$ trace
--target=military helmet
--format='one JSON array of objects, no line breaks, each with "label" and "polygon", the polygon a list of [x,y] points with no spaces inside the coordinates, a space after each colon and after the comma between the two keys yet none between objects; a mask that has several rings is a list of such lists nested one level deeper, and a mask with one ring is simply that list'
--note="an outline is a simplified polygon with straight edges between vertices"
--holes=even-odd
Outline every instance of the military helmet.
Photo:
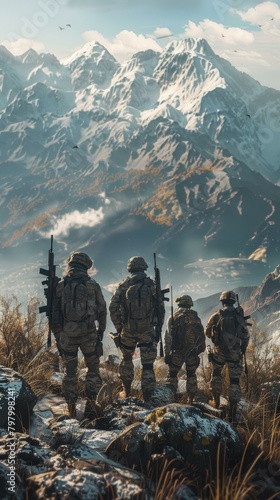
[{"label": "military helmet", "polygon": [[226,290],[228,291],[224,291],[221,293],[220,300],[222,302],[230,302],[235,303],[237,299],[236,296],[236,294],[232,291],[230,291]]},{"label": "military helmet", "polygon": [[127,269],[129,272],[138,271],[145,271],[148,267],[147,263],[146,262],[142,257],[138,256],[132,256],[128,261],[127,265]]},{"label": "military helmet", "polygon": [[191,307],[193,306],[193,302],[192,298],[188,295],[184,295],[175,299],[176,303],[178,303],[178,306],[187,307]]},{"label": "military helmet", "polygon": [[76,251],[78,252],[73,252],[68,259],[68,264],[71,268],[72,265],[73,267],[77,266],[77,267],[81,266],[84,268],[89,269],[92,267],[93,263],[89,256],[86,254],[82,252]]}]

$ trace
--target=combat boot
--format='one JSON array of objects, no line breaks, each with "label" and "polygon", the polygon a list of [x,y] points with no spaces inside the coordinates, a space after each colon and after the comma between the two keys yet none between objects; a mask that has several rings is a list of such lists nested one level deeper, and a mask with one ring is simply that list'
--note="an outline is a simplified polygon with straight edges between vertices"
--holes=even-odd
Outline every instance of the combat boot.
[{"label": "combat boot", "polygon": [[99,404],[92,399],[88,399],[86,403],[84,414],[84,419],[91,421],[96,420],[94,419],[98,418],[98,410],[100,410],[100,408]]},{"label": "combat boot", "polygon": [[187,404],[191,405],[193,403],[194,395],[190,394],[189,394],[187,398]]},{"label": "combat boot", "polygon": [[128,384],[124,384],[123,382],[121,390],[119,394],[119,398],[122,399],[129,397],[131,394],[131,384],[127,383]]},{"label": "combat boot", "polygon": [[216,409],[219,409],[220,407],[220,394],[215,394],[213,398],[213,399],[208,402],[209,405]]},{"label": "combat boot", "polygon": [[67,401],[68,411],[70,418],[77,418],[76,407],[76,401],[74,399],[70,399]]}]

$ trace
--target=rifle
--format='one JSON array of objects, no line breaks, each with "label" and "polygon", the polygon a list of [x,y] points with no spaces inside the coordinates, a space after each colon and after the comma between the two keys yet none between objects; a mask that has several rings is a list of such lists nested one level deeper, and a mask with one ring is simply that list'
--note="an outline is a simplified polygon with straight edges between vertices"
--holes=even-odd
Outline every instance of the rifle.
[{"label": "rifle", "polygon": [[173,334],[174,326],[174,316],[173,299],[173,288],[171,285],[170,289],[171,299],[171,334]]},{"label": "rifle", "polygon": [[160,343],[160,357],[164,356],[163,348],[162,335],[161,335],[163,323],[162,315],[162,311],[163,301],[169,301],[169,298],[164,295],[171,290],[168,288],[162,290],[161,287],[160,276],[160,272],[157,266],[156,261],[156,253],[154,253],[154,269],[155,273],[156,295],[156,312],[157,322],[155,326],[156,332],[156,341]]},{"label": "rifle", "polygon": [[54,294],[55,288],[59,280],[59,278],[55,276],[56,270],[56,265],[54,264],[53,241],[53,235],[51,235],[51,247],[48,253],[48,269],[40,268],[39,273],[47,277],[47,280],[42,281],[42,285],[46,285],[46,288],[44,288],[44,295],[47,300],[47,305],[39,307],[39,313],[45,313],[48,318],[49,327],[47,343],[47,347],[50,348],[51,346],[51,331],[52,313]]},{"label": "rifle", "polygon": [[[173,298],[173,288],[171,285],[170,290],[171,308],[171,327],[170,334],[172,339],[171,350],[173,351],[176,345],[177,338],[175,340],[174,335],[174,315]],[[177,335],[175,336],[177,337]]]},{"label": "rifle", "polygon": [[[238,294],[236,294],[237,302],[238,307],[237,308],[239,316],[241,319],[241,326],[252,326],[252,323],[248,323],[247,319],[248,320],[251,316],[250,315],[244,316],[244,311],[242,307],[240,305],[239,298]],[[241,346],[241,351],[243,356],[244,362],[244,369],[246,377],[246,391],[248,392],[249,381],[248,372],[248,368],[246,358],[246,348],[245,348]]]},{"label": "rifle", "polygon": [[241,326],[252,326],[252,323],[248,323],[248,321],[246,321],[252,317],[250,315],[244,316],[244,311],[242,307],[240,305],[239,298],[238,294],[236,294],[237,304],[238,305],[237,309],[239,316],[241,319]]},{"label": "rifle", "polygon": [[[174,323],[173,304],[173,290],[171,285],[170,289],[171,297],[171,324],[169,333],[171,337],[171,353],[172,353],[176,345],[174,337]],[[171,354],[169,353],[167,354],[165,354],[165,363],[168,365],[170,365],[171,359]]]},{"label": "rifle", "polygon": [[249,381],[248,368],[246,358],[245,352],[243,353],[244,365],[244,369],[246,377],[246,391],[248,394],[249,385]]}]

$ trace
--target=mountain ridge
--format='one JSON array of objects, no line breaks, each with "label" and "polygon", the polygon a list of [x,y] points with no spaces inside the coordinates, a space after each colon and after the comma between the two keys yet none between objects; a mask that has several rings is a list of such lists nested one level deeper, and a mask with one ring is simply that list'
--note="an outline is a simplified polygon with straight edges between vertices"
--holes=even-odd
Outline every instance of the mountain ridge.
[{"label": "mountain ridge", "polygon": [[[120,64],[100,43],[89,43],[62,63],[50,54],[39,54],[32,50],[16,57],[4,49],[0,49],[0,106],[0,173],[3,189],[0,216],[2,239],[1,250],[6,260],[8,249],[18,249],[20,261],[26,257],[27,248],[34,249],[33,262],[39,262],[50,235],[54,231],[59,259],[79,246],[99,258],[98,268],[107,268],[104,280],[106,286],[114,277],[111,271],[132,254],[140,252],[151,254],[155,250],[161,255],[164,281],[170,281],[173,268],[178,290],[197,284],[200,295],[220,286],[220,280],[236,279],[235,284],[243,284],[242,268],[250,283],[256,285],[279,260],[280,229],[278,224],[280,202],[278,182],[280,147],[277,113],[280,108],[280,92],[263,86],[215,54],[207,42],[190,38],[177,43],[173,41],[160,53],[149,50],[136,53],[130,60]],[[224,259],[218,280],[209,272],[209,261]],[[270,127],[273,137],[270,143],[260,139],[261,133]],[[238,226],[239,238],[235,237],[230,222]],[[203,286],[197,273],[204,277]]]}]

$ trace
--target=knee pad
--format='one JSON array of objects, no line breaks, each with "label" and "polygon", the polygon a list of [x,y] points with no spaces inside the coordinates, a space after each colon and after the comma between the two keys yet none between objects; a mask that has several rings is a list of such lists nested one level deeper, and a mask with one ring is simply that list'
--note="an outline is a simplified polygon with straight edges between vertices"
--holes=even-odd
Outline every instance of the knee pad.
[{"label": "knee pad", "polygon": [[93,351],[89,353],[83,353],[84,358],[86,359],[91,357],[96,356],[96,351]]},{"label": "knee pad", "polygon": [[120,338],[120,347],[129,351],[134,352],[136,346],[130,346],[126,345]]}]

